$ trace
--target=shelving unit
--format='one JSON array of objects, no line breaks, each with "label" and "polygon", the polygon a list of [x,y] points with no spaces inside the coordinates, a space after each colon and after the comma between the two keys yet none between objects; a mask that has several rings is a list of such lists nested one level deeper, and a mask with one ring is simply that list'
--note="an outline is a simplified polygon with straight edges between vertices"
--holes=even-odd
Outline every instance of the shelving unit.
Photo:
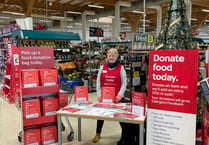
[{"label": "shelving unit", "polygon": [[[53,56],[53,47],[33,47],[33,50],[29,47],[18,47],[19,57],[19,63],[18,67],[19,77],[19,91],[20,95],[19,100],[21,104],[22,120],[22,144],[39,144],[44,145],[42,144],[50,143],[57,144],[57,117],[56,112],[59,107],[59,92],[60,90],[58,80],[58,74],[51,74],[46,77],[44,77],[50,70],[54,70],[57,73],[56,69],[54,69]],[[39,64],[24,65],[27,60],[31,63],[35,60],[42,62]],[[47,59],[33,59],[34,56],[39,57],[43,56]],[[27,56],[29,57],[32,56],[30,60],[21,59]],[[48,72],[44,75],[40,75],[42,71]],[[17,46],[11,45],[13,49]],[[47,131],[47,136],[45,135]],[[50,86],[47,85],[50,84]]]},{"label": "shelving unit", "polygon": [[[75,41],[79,43],[81,41],[79,36],[77,33],[67,32],[63,32],[45,31],[41,31],[23,30],[19,30],[12,33],[12,37],[13,43],[14,43],[19,47],[24,47],[22,46],[31,47],[37,47],[35,46],[44,47],[53,47],[54,53],[55,67],[59,70],[59,74],[60,80],[65,82],[66,83],[77,82],[82,85],[81,81],[79,74],[79,68],[74,69],[74,72],[78,75],[75,75],[79,78],[75,79],[69,79],[68,76],[72,73],[73,73],[72,69],[68,67],[62,68],[62,64],[70,64],[75,63],[75,61],[79,63],[81,57],[79,49],[79,47],[75,46],[73,46],[72,41]],[[64,74],[65,72],[69,74]]]}]

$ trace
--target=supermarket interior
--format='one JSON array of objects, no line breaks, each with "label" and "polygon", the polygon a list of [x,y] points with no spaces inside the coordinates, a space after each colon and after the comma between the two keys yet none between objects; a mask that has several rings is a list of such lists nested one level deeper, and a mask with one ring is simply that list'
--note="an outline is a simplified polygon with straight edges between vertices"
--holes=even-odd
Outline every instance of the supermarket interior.
[{"label": "supermarket interior", "polygon": [[121,145],[209,145],[209,132],[208,128],[209,122],[209,69],[208,64],[209,56],[209,0],[0,0],[0,11],[0,145],[16,145],[20,144],[27,145]]}]

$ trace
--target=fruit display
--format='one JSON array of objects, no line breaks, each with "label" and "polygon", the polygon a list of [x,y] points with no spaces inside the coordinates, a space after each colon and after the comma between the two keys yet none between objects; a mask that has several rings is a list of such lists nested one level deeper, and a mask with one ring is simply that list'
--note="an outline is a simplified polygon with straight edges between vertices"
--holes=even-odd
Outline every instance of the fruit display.
[{"label": "fruit display", "polygon": [[75,69],[76,67],[76,65],[72,62],[67,62],[63,63],[59,63],[60,68],[63,69]]},{"label": "fruit display", "polygon": [[77,74],[74,72],[70,74],[68,74],[68,78],[69,80],[77,78]]}]

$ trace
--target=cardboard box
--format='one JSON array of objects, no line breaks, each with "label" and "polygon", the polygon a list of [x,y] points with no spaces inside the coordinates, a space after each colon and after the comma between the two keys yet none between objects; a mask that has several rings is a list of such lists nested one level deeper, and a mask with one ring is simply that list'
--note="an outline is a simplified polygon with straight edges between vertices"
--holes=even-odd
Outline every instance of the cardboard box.
[{"label": "cardboard box", "polygon": [[50,126],[46,127],[42,127],[41,130],[41,141],[42,145],[52,144],[53,143],[57,143],[57,127],[55,126]]},{"label": "cardboard box", "polygon": [[30,130],[25,130],[24,133],[24,145],[40,145],[41,141],[40,134],[40,129],[28,129]]},{"label": "cardboard box", "polygon": [[29,118],[36,118],[41,116],[40,111],[40,101],[39,99],[35,99],[33,100],[23,101],[23,110],[24,118],[28,119]]},{"label": "cardboard box", "polygon": [[53,97],[51,98],[47,98],[43,99],[42,103],[43,115],[44,116],[56,115],[56,111],[58,110],[58,99]]},{"label": "cardboard box", "polygon": [[25,88],[35,87],[39,86],[39,77],[38,70],[24,70],[21,72],[22,78],[22,87]]},{"label": "cardboard box", "polygon": [[68,93],[64,91],[60,92],[59,93],[59,105],[60,107],[64,107],[68,105]]},{"label": "cardboard box", "polygon": [[84,102],[88,101],[88,86],[75,86],[74,91],[75,95],[74,98],[74,102]]},{"label": "cardboard box", "polygon": [[40,80],[41,86],[52,86],[57,85],[58,81],[58,70],[56,69],[41,69],[40,71],[39,69],[40,76]]}]

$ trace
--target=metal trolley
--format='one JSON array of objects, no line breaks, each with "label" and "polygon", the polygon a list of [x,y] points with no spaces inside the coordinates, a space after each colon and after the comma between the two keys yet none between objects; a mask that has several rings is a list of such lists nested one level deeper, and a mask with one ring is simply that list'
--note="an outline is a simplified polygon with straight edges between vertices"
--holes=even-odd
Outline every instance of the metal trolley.
[{"label": "metal trolley", "polygon": [[[60,83],[60,89],[68,93],[68,104],[70,104],[74,94],[74,86],[76,86],[72,83],[64,81],[63,81],[61,82]],[[74,136],[74,131],[71,125],[70,121],[69,121],[67,116],[65,116],[65,119],[70,130],[69,135],[68,133],[67,139],[69,142],[73,140]],[[61,125],[62,131],[65,131],[65,127],[63,123]],[[62,103],[63,102],[59,103],[62,104]]]},{"label": "metal trolley", "polygon": [[[65,79],[60,79],[60,89],[68,93],[68,104],[70,104],[74,94],[74,88],[75,86],[79,86],[83,85],[83,81],[68,81]],[[74,136],[74,131],[71,125],[70,121],[69,121],[67,116],[65,116],[65,119],[70,130],[69,135],[68,133],[67,139],[69,142],[73,140]],[[66,130],[65,129],[65,127],[63,123],[61,125],[62,131]]]}]

